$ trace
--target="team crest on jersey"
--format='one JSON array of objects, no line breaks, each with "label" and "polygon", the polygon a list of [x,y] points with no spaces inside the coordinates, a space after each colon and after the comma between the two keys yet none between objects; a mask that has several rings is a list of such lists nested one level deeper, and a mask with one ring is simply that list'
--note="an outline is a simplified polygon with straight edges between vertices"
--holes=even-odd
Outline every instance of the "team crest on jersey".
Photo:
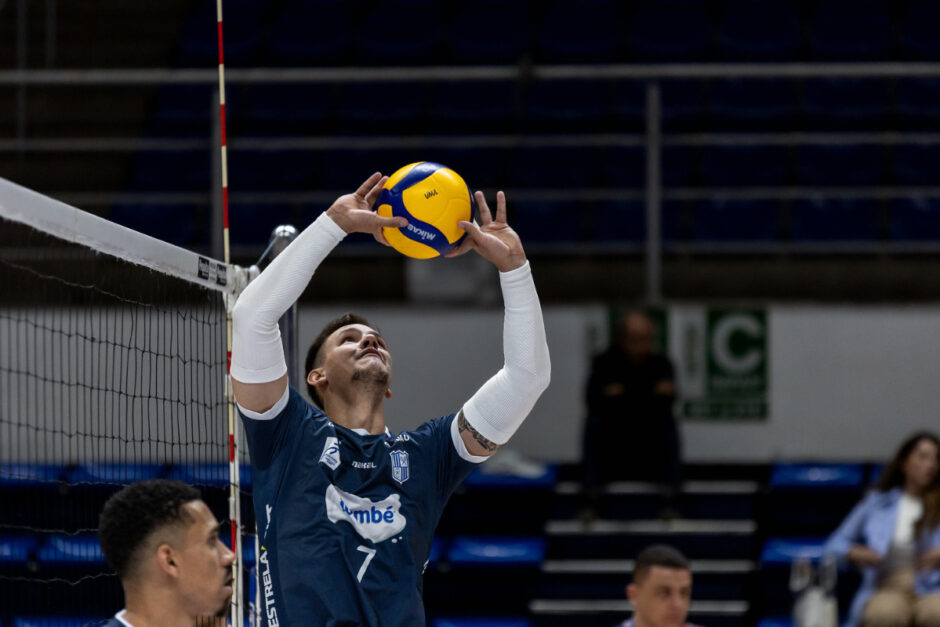
[{"label": "team crest on jersey", "polygon": [[320,458],[320,463],[324,463],[334,471],[341,463],[339,444],[337,437],[331,437],[326,437],[326,440],[323,451]]},{"label": "team crest on jersey", "polygon": [[407,451],[398,450],[390,451],[392,466],[392,478],[401,484],[408,480],[410,476],[409,461],[409,457]]}]

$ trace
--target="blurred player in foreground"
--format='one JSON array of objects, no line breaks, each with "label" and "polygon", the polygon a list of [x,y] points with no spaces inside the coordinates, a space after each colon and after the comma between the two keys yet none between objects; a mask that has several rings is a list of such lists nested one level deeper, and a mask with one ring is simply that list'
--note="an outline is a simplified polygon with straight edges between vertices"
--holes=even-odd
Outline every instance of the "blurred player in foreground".
[{"label": "blurred player in foreground", "polygon": [[626,588],[627,597],[634,605],[633,618],[622,623],[622,627],[694,627],[685,623],[691,603],[692,577],[689,561],[678,550],[666,545],[655,545],[645,549],[637,556],[634,568],[632,581]]},{"label": "blurred player in foreground", "polygon": [[198,617],[223,616],[227,613],[232,592],[232,565],[236,556],[219,540],[219,524],[195,488],[180,482],[156,479],[131,484],[112,496],[104,506],[99,523],[99,537],[105,557],[120,577],[125,597],[125,607],[104,627],[189,627],[208,622]]},{"label": "blurred player in foreground", "polygon": [[[512,436],[549,383],[550,363],[539,301],[520,239],[506,222],[506,198],[500,191],[494,218],[481,192],[476,194],[482,225],[461,222],[469,237],[450,257],[474,250],[498,268],[504,300],[504,366],[453,414],[423,423],[417,430],[393,434],[385,426],[384,401],[391,396],[392,356],[381,333],[362,317],[350,313],[327,324],[311,347],[306,362],[308,392],[319,407],[312,406],[290,387],[277,321],[302,293],[317,267],[348,233],[370,233],[383,244],[382,227],[404,227],[404,217],[381,218],[372,210],[385,178],[376,172],[355,193],[342,196],[308,228],[242,293],[233,312],[232,378],[235,394],[246,429],[253,471],[255,509],[262,546],[259,561],[264,597],[261,610],[269,625],[313,625],[414,626],[426,623],[421,591],[433,533],[449,496],[470,472]],[[462,359],[443,348],[441,359]]]}]

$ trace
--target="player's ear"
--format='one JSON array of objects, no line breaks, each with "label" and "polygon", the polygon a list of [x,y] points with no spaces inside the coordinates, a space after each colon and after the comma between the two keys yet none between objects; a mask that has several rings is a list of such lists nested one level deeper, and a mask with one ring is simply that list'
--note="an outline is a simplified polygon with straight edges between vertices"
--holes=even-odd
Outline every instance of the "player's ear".
[{"label": "player's ear", "polygon": [[179,568],[176,562],[175,552],[169,544],[163,543],[158,546],[157,551],[157,564],[161,571],[168,575],[175,577],[179,577]]},{"label": "player's ear", "polygon": [[637,588],[635,584],[631,583],[626,586],[626,594],[629,601],[634,601],[636,597]]},{"label": "player's ear", "polygon": [[307,378],[307,383],[315,387],[322,384],[326,382],[326,376],[322,368],[315,368],[308,373]]}]

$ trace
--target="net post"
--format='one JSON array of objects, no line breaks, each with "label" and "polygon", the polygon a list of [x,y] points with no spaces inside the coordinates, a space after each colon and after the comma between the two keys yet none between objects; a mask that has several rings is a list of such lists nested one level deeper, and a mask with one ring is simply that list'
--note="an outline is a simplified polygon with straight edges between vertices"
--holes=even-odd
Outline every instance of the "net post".
[{"label": "net post", "polygon": [[[297,319],[297,306],[295,302],[279,320],[279,326],[287,364],[289,381],[290,385],[295,387],[299,386],[298,373],[298,342]],[[270,239],[269,247],[270,253],[269,258],[272,262],[298,235],[297,229],[291,225],[280,225],[273,230]]]}]

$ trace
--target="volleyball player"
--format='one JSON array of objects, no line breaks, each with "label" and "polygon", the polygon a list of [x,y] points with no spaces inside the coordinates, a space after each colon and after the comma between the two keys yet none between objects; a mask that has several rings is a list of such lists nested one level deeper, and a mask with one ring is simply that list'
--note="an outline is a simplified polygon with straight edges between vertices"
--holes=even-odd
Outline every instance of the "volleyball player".
[{"label": "volleyball player", "polygon": [[[454,255],[474,250],[498,268],[505,306],[503,341],[505,364],[454,414],[424,422],[417,430],[395,434],[386,429],[383,404],[391,395],[392,355],[379,330],[363,318],[350,313],[327,324],[308,351],[306,381],[314,406],[289,387],[277,320],[301,294],[320,262],[350,232],[370,233],[383,244],[382,226],[405,226],[405,218],[380,218],[372,209],[385,178],[376,172],[354,193],[341,197],[311,225],[243,292],[233,312],[233,349],[231,371],[235,394],[246,429],[254,476],[254,501],[261,542],[259,565],[263,589],[262,613],[270,625],[423,625],[422,576],[428,557],[433,533],[448,497],[464,478],[514,433],[549,383],[550,363],[539,302],[521,241],[507,223],[505,195],[498,193],[495,219],[480,192],[476,194],[482,225],[462,223],[469,236]],[[444,351],[441,359],[462,359]]]},{"label": "volleyball player", "polygon": [[179,482],[158,479],[138,482],[125,487],[107,501],[100,517],[99,536],[104,555],[119,576],[124,590],[125,606],[105,627],[194,627],[199,617],[226,615],[232,593],[232,564],[236,556],[219,540],[219,524],[195,488]]}]

